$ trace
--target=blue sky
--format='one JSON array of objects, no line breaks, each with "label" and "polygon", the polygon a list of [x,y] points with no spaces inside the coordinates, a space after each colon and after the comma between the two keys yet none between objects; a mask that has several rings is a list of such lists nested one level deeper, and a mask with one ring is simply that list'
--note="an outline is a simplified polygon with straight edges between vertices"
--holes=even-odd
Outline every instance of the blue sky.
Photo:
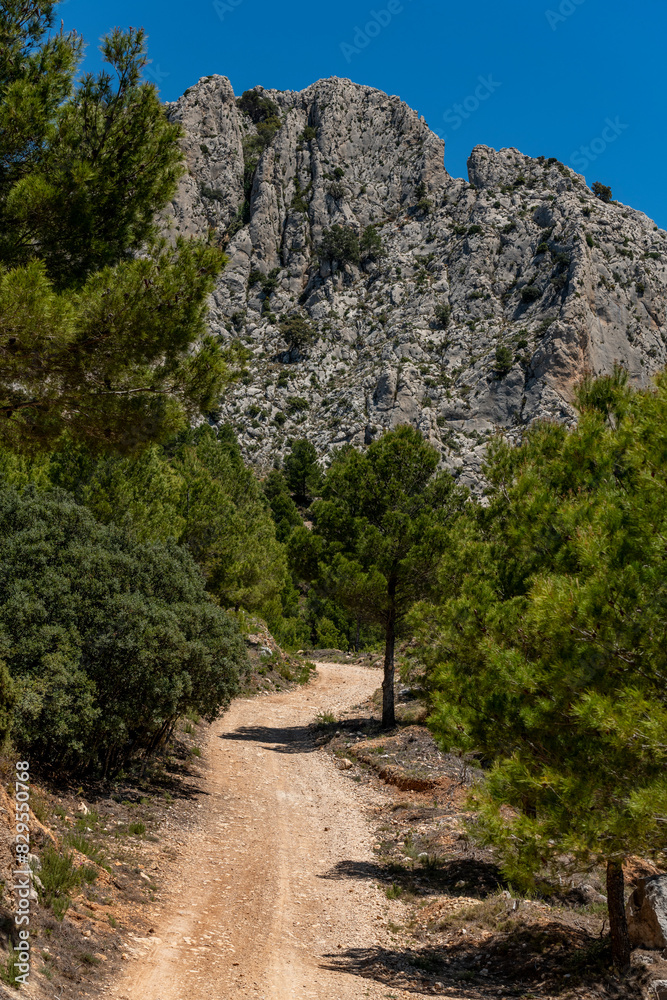
[{"label": "blue sky", "polygon": [[613,0],[484,0],[455,4],[425,0],[338,0],[334,3],[280,2],[261,0],[160,0],[111,0],[99,5],[88,0],[66,0],[57,10],[68,28],[77,28],[90,44],[85,69],[97,69],[100,63],[97,47],[99,37],[114,26],[142,26],[148,31],[152,74],[165,100],[173,100],[201,77],[215,72],[228,76],[237,94],[258,84],[271,88],[300,90],[321,77],[340,76],[396,94],[424,115],[430,126],[446,138],[445,164],[451,175],[466,176],[466,159],[474,145],[515,146],[528,155],[556,156],[592,181],[610,184],[615,198],[647,213],[662,227],[667,227],[667,188],[664,165],[667,158],[667,120],[664,77],[667,6],[663,0],[635,0],[635,4]]}]

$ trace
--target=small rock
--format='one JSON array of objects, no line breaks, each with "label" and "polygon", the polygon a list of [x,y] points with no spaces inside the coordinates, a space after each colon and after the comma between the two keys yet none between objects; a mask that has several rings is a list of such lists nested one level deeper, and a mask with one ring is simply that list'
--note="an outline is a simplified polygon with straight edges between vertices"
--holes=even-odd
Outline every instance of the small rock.
[{"label": "small rock", "polygon": [[657,875],[641,880],[629,898],[627,906],[627,916],[630,939],[632,946],[650,949],[667,949],[667,875]]},{"label": "small rock", "polygon": [[88,815],[90,811],[85,802],[80,801],[77,806],[77,811],[83,815]]},{"label": "small rock", "polygon": [[344,770],[350,770],[353,766],[353,762],[346,758],[341,761],[339,765],[339,769]]}]

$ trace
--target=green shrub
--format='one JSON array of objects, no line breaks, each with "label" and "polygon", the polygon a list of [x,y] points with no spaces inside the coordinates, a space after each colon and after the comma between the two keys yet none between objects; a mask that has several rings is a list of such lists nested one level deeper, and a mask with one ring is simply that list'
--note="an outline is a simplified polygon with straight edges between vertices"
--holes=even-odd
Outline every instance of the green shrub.
[{"label": "green shrub", "polygon": [[97,523],[89,512],[59,490],[40,494],[28,488],[22,494],[10,489],[0,491],[0,626],[8,668],[20,691],[15,713],[12,737],[34,757],[62,767],[113,773],[139,752],[152,749],[190,707],[212,721],[235,692],[238,673],[246,661],[245,647],[235,622],[210,601],[202,575],[190,552],[174,543],[139,544],[124,531]]},{"label": "green shrub", "polygon": [[360,252],[359,239],[355,230],[350,227],[336,224],[324,231],[322,240],[318,248],[319,260],[325,260],[331,263],[346,264],[360,264]]},{"label": "green shrub", "polygon": [[104,852],[90,841],[81,833],[72,832],[67,835],[66,839],[66,843],[91,860],[98,865],[102,865],[105,859]]},{"label": "green shrub", "polygon": [[437,323],[441,328],[446,329],[449,325],[451,318],[451,305],[447,303],[448,304],[438,304],[435,308],[435,315]]},{"label": "green shrub", "polygon": [[511,349],[505,345],[501,345],[496,348],[495,357],[496,368],[499,374],[503,375],[509,372],[513,363],[513,357]]},{"label": "green shrub", "polygon": [[611,187],[604,185],[601,182],[597,181],[592,185],[592,190],[596,197],[604,203],[610,203],[612,200],[612,191]]},{"label": "green shrub", "polygon": [[467,235],[473,235],[478,234],[483,232],[483,227],[479,225],[475,224],[470,226],[467,231]]},{"label": "green shrub", "polygon": [[128,832],[131,836],[142,837],[146,834],[146,828],[145,824],[141,821],[132,821],[128,826]]},{"label": "green shrub", "polygon": [[309,409],[310,404],[309,404],[308,400],[301,397],[291,396],[287,398],[287,410],[290,415],[304,412]]},{"label": "green shrub", "polygon": [[549,252],[549,246],[547,242],[543,242],[538,245],[536,251],[536,255],[540,255]]},{"label": "green shrub", "polygon": [[333,622],[329,619],[325,617],[320,620],[316,626],[316,636],[318,647],[325,649],[338,649],[344,643],[340,633]]},{"label": "green shrub", "polygon": [[586,237],[586,242],[589,247],[592,248],[595,246],[594,240],[591,234],[587,234]]},{"label": "green shrub", "polygon": [[280,323],[279,327],[280,333],[287,343],[290,350],[296,350],[300,351],[313,343],[316,338],[317,334],[315,330],[312,326],[304,317],[297,314],[292,314]]},{"label": "green shrub", "polygon": [[308,142],[317,139],[317,129],[311,126],[306,126],[303,131],[302,136],[303,140]]},{"label": "green shrub", "polygon": [[542,297],[542,291],[536,284],[530,284],[523,287],[521,294],[521,300],[525,303],[532,303],[538,300]]},{"label": "green shrub", "polygon": [[41,853],[41,867],[39,873],[41,886],[38,890],[40,901],[45,906],[51,909],[59,920],[62,920],[71,902],[71,894],[83,882],[82,871],[74,868],[73,854],[69,853],[59,853],[51,843]]},{"label": "green shrub", "polygon": [[276,104],[267,96],[263,92],[262,88],[258,87],[244,92],[237,100],[237,105],[240,111],[248,116],[256,125],[269,119],[279,117],[280,110]]},{"label": "green shrub", "polygon": [[362,261],[373,260],[377,261],[386,255],[386,251],[380,235],[375,226],[369,225],[363,232],[360,242],[360,253]]}]

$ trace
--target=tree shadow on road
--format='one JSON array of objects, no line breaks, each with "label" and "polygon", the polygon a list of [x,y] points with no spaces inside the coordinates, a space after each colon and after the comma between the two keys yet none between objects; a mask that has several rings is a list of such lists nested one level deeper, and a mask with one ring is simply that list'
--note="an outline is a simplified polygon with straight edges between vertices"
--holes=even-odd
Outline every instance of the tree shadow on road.
[{"label": "tree shadow on road", "polygon": [[428,868],[418,864],[384,864],[380,862],[347,860],[339,862],[319,878],[334,880],[349,879],[365,879],[396,885],[405,890],[418,890],[420,895],[441,894],[470,897],[483,899],[506,887],[506,883],[498,867],[494,864],[472,857],[443,861],[440,867]]},{"label": "tree shadow on road", "polygon": [[317,741],[312,729],[306,726],[284,727],[254,726],[242,726],[232,732],[220,734],[219,738],[226,741],[249,742],[264,744],[266,749],[277,753],[294,754],[312,753],[319,748]]}]

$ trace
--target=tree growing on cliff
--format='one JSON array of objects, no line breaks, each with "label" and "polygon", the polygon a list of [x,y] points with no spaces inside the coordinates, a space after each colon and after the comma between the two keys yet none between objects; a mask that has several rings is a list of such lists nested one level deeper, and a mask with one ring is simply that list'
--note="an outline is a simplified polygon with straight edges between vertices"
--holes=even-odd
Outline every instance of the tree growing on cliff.
[{"label": "tree growing on cliff", "polygon": [[84,48],[79,34],[53,33],[54,0],[4,3],[0,29],[0,441],[18,450],[48,449],[64,431],[88,444],[128,451],[178,428],[186,416],[211,408],[226,374],[219,350],[206,333],[207,298],[225,258],[213,247],[182,239],[170,247],[160,240],[155,217],[172,197],[183,169],[179,126],[169,122],[154,86],[140,81],[147,60],[143,30],[115,31],[103,41],[102,52],[110,71],[74,80]]},{"label": "tree growing on cliff", "polygon": [[439,454],[414,427],[404,426],[382,436],[364,452],[346,446],[337,453],[325,477],[321,499],[312,504],[313,532],[297,527],[290,538],[289,549],[293,564],[303,578],[311,581],[362,620],[383,626],[385,642],[382,725],[388,729],[395,725],[394,694],[394,669],[395,643],[412,604],[430,594],[437,579],[437,564],[448,543],[448,525],[465,504],[467,493],[456,486],[450,474],[437,471]]},{"label": "tree growing on cliff", "polygon": [[612,376],[585,383],[579,393],[580,420],[575,431],[550,423],[532,429],[519,449],[500,442],[493,447],[487,471],[493,487],[489,505],[462,522],[441,569],[442,605],[423,608],[420,615],[421,653],[431,668],[436,701],[430,724],[442,747],[476,752],[491,768],[486,783],[474,792],[479,814],[475,828],[481,839],[499,849],[507,879],[525,887],[554,880],[562,870],[581,871],[600,864],[606,867],[613,960],[621,970],[630,966],[630,947],[624,910],[623,863],[627,855],[655,856],[663,852],[667,802],[667,559],[664,541],[667,530],[667,377],[661,375],[656,391],[632,393],[619,370]]}]

